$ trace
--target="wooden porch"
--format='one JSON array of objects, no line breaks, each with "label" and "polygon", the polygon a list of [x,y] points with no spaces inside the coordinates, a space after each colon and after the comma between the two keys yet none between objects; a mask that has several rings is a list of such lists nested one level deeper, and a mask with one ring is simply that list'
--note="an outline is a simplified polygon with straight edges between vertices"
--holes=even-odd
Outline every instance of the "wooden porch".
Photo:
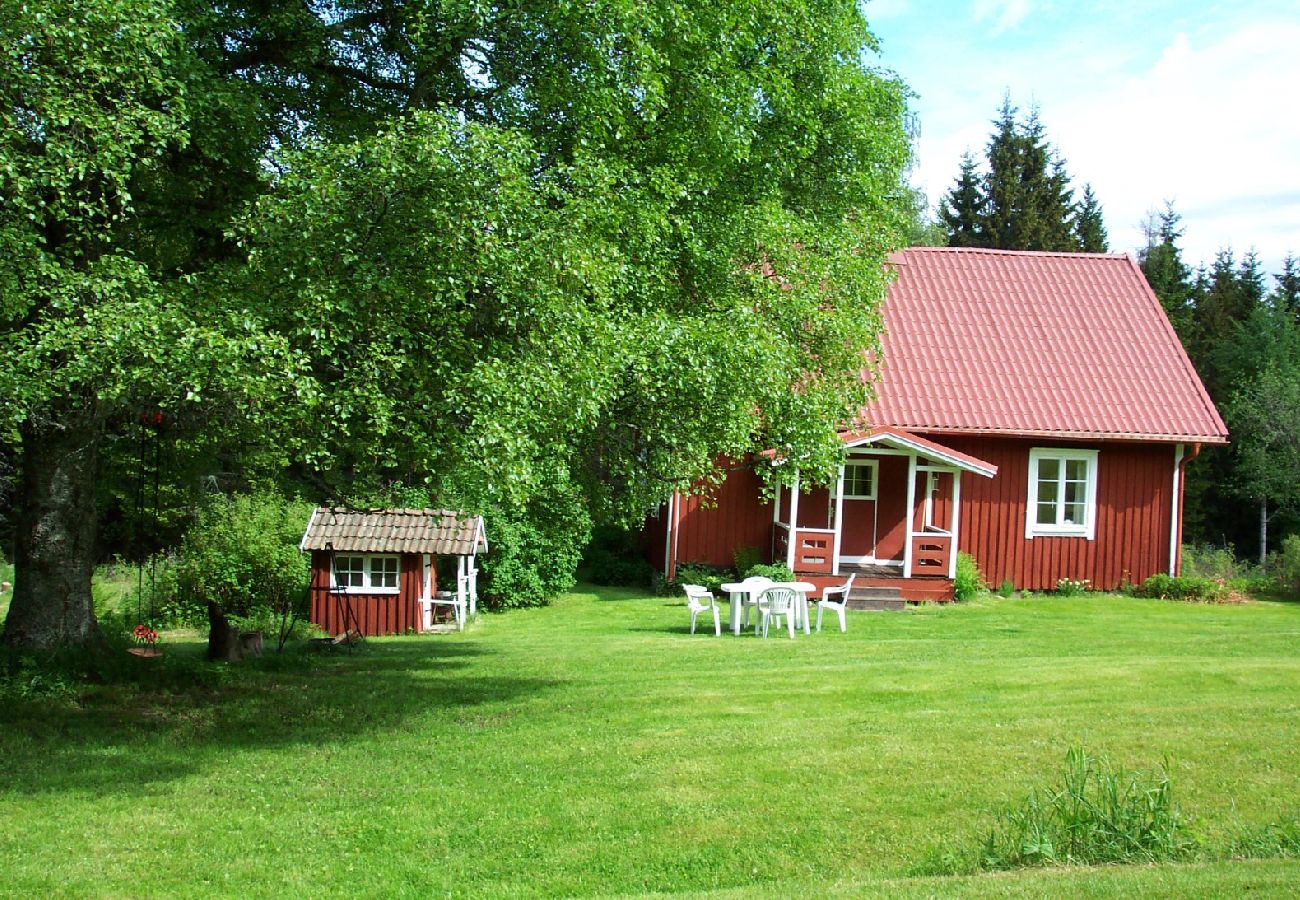
[{"label": "wooden porch", "polygon": [[861,610],[903,610],[908,602],[947,602],[954,599],[953,580],[944,576],[917,576],[909,578],[902,577],[901,568],[896,566],[864,565],[841,565],[839,575],[830,575],[823,572],[796,572],[796,578],[816,585],[819,593],[825,587],[842,585],[852,573],[856,576],[849,600],[849,608]]}]

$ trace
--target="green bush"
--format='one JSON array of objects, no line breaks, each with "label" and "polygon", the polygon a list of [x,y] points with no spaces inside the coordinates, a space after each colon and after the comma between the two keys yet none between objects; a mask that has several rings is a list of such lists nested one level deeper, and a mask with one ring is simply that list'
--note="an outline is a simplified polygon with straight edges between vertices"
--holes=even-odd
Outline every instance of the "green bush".
[{"label": "green bush", "polygon": [[736,575],[726,567],[715,566],[705,563],[687,562],[677,565],[674,580],[667,585],[669,595],[681,593],[684,585],[701,585],[717,595],[721,593],[721,584],[731,581]]},{"label": "green bush", "polygon": [[1162,599],[1204,602],[1220,602],[1228,598],[1230,591],[1227,585],[1209,578],[1193,576],[1170,576],[1161,572],[1150,577],[1134,590],[1135,596]]},{"label": "green bush", "polygon": [[790,582],[795,580],[795,575],[791,569],[781,564],[763,564],[759,563],[744,570],[743,578],[760,577],[766,577],[778,582]]},{"label": "green bush", "polygon": [[957,556],[956,571],[954,582],[954,591],[955,599],[959,601],[969,600],[987,591],[987,585],[977,562],[969,553],[959,552]]},{"label": "green bush", "polygon": [[997,592],[1002,598],[1011,598],[1015,592],[1015,587],[1014,582],[1008,578],[1002,581],[998,588]]},{"label": "green bush", "polygon": [[606,526],[597,529],[583,553],[579,571],[586,580],[601,585],[646,587],[651,583],[655,568],[645,559],[640,534],[623,529]]},{"label": "green bush", "polygon": [[479,588],[485,606],[492,609],[523,608],[543,605],[551,598],[571,589],[576,581],[576,571],[592,532],[592,522],[585,503],[575,493],[557,489],[550,493],[536,497],[523,508],[496,507],[485,512],[484,520],[491,551],[480,559],[483,576]]},{"label": "green bush", "polygon": [[1290,535],[1284,539],[1273,561],[1273,578],[1279,591],[1283,594],[1300,600],[1300,535]]},{"label": "green bush", "polygon": [[1185,545],[1181,548],[1181,572],[1183,576],[1206,578],[1226,583],[1247,575],[1249,566],[1238,560],[1232,547],[1228,546],[1221,547],[1207,544]]},{"label": "green bush", "polygon": [[216,603],[226,614],[237,617],[256,615],[258,609],[294,609],[305,613],[309,580],[309,559],[297,549],[312,508],[306,504],[268,491],[213,499],[200,513],[183,538],[175,568],[175,607],[164,604],[165,612],[192,623],[206,621],[207,602]]},{"label": "green bush", "polygon": [[734,550],[733,557],[733,565],[736,572],[747,572],[755,566],[762,564],[763,551],[759,547],[741,547]]}]

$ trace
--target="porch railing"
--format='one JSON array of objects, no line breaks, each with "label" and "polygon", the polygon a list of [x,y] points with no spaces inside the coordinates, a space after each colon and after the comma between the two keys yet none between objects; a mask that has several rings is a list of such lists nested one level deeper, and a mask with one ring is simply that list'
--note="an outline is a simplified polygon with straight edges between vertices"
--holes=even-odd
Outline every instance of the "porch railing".
[{"label": "porch railing", "polygon": [[912,532],[911,567],[910,576],[932,576],[949,577],[952,548],[952,536],[946,533],[932,532]]}]

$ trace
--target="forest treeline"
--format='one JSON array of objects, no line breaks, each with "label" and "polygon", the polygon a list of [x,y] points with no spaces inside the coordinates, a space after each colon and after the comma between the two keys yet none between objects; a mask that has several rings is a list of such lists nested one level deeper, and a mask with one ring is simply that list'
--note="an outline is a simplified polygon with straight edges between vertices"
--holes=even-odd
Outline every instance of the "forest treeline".
[{"label": "forest treeline", "polygon": [[[1238,257],[1231,248],[1222,249],[1211,262],[1195,266],[1186,260],[1179,243],[1184,234],[1179,214],[1168,202],[1144,223],[1146,243],[1138,252],[1139,263],[1230,430],[1230,446],[1207,448],[1187,472],[1184,536],[1187,542],[1233,547],[1238,554],[1262,557],[1285,536],[1300,532],[1300,263],[1289,254],[1275,273],[1265,273],[1254,250]],[[940,240],[952,246],[1032,250],[1105,252],[1108,248],[1102,211],[1088,185],[1076,192],[1061,154],[1049,141],[1036,110],[1021,118],[1008,97],[998,114],[982,160],[967,152],[954,183],[938,204]]]}]

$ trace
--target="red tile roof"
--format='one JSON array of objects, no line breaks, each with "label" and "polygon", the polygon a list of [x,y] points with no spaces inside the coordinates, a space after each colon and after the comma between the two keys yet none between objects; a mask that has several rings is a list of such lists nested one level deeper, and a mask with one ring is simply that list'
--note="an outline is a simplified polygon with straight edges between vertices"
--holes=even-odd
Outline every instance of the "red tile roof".
[{"label": "red tile roof", "polygon": [[890,257],[898,275],[885,304],[882,372],[877,387],[878,399],[863,413],[867,424],[926,432],[1014,434],[1047,437],[1130,439],[1225,443],[1226,428],[1135,261],[1127,255],[1046,253],[954,248],[912,248]]}]

